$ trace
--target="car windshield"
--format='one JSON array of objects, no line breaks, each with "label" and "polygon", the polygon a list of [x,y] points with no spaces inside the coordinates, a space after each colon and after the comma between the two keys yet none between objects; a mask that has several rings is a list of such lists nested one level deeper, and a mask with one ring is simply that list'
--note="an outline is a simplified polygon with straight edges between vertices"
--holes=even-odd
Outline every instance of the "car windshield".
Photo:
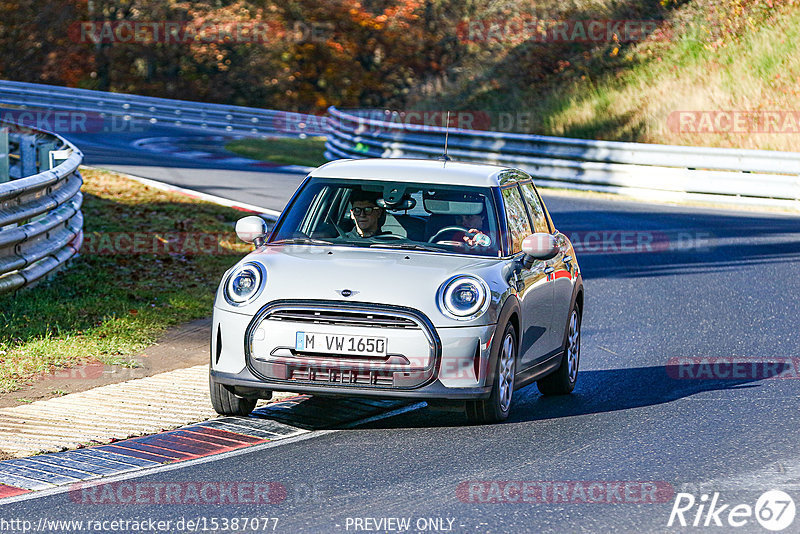
[{"label": "car windshield", "polygon": [[312,178],[304,186],[293,201],[281,222],[272,234],[270,244],[303,243],[313,245],[339,245],[369,248],[390,248],[408,250],[421,250],[496,257],[500,255],[496,214],[490,188],[418,183],[375,181],[361,181],[325,178]]}]

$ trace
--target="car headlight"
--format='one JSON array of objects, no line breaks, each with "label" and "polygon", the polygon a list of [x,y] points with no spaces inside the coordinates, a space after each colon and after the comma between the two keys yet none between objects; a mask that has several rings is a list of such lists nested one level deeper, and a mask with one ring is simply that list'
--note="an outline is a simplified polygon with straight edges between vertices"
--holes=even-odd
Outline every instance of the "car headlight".
[{"label": "car headlight", "polygon": [[468,320],[476,318],[483,314],[488,308],[490,301],[490,293],[488,287],[484,281],[478,277],[466,275],[460,275],[450,279],[441,286],[439,299],[441,308],[446,315],[459,320]]},{"label": "car headlight", "polygon": [[260,292],[264,284],[266,277],[266,273],[264,269],[260,264],[253,262],[249,262],[236,267],[231,273],[226,280],[224,294],[228,303],[235,306],[242,305],[256,297]]}]

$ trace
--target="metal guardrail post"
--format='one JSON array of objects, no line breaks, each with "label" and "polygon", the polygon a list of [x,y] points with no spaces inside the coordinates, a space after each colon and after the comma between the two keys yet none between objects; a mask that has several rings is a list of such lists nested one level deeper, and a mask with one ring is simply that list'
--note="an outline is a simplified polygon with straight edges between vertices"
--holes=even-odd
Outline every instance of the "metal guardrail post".
[{"label": "metal guardrail post", "polygon": [[36,137],[32,135],[19,135],[20,169],[20,178],[37,174],[37,160]]},{"label": "metal guardrail post", "polygon": [[10,180],[9,171],[9,153],[8,132],[8,128],[0,128],[0,183],[6,182]]},{"label": "metal guardrail post", "polygon": [[42,172],[46,170],[50,170],[53,166],[51,162],[50,152],[56,148],[56,143],[52,142],[46,142],[38,144],[37,148],[38,171]]},{"label": "metal guardrail post", "polygon": [[49,168],[52,169],[56,167],[68,159],[72,153],[72,149],[63,149],[59,150],[51,150],[48,155],[48,160]]}]

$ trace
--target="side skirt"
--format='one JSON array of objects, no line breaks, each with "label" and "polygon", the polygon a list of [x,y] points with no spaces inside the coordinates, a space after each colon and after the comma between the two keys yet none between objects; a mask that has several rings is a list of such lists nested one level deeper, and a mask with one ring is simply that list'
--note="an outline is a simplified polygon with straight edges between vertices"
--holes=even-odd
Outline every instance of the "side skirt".
[{"label": "side skirt", "polygon": [[536,381],[557,370],[560,366],[564,350],[560,349],[557,352],[546,359],[536,363],[527,369],[522,371],[518,371],[515,382],[515,389],[520,389],[531,383]]}]

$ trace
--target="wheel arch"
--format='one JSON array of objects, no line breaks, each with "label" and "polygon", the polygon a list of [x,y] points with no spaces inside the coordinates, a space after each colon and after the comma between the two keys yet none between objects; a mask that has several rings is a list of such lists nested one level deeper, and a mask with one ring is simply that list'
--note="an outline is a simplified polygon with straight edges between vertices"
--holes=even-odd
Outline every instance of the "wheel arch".
[{"label": "wheel arch", "polygon": [[575,287],[573,292],[572,301],[570,305],[570,311],[574,305],[578,305],[580,312],[578,313],[582,316],[584,309],[584,286],[582,278],[579,274],[575,283]]},{"label": "wheel arch", "polygon": [[506,324],[510,323],[514,326],[517,349],[519,348],[521,307],[518,299],[514,297],[508,297],[498,315],[498,319],[492,339],[489,361],[488,360],[486,379],[484,385],[492,385],[496,372],[497,360],[502,343],[503,334]]}]

